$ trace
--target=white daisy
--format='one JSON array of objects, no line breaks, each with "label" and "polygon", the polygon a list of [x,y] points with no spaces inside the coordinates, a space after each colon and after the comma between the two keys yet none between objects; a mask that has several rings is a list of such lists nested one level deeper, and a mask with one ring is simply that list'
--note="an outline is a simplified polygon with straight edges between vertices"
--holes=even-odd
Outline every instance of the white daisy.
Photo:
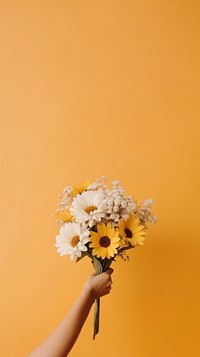
[{"label": "white daisy", "polygon": [[105,212],[107,208],[107,206],[104,199],[105,199],[105,193],[101,190],[97,191],[86,191],[81,194],[79,194],[74,198],[72,202],[72,206],[70,209],[71,215],[77,219],[75,220],[79,223],[87,222],[90,228],[93,226],[95,222],[99,222],[104,216],[105,218]]},{"label": "white daisy", "polygon": [[89,241],[89,230],[86,225],[81,225],[77,223],[73,222],[68,222],[61,227],[60,231],[60,235],[56,236],[56,242],[55,246],[58,248],[57,251],[61,256],[66,255],[71,255],[71,260],[74,260],[75,256],[80,257],[81,257],[82,252],[87,251],[87,248],[85,244]]}]

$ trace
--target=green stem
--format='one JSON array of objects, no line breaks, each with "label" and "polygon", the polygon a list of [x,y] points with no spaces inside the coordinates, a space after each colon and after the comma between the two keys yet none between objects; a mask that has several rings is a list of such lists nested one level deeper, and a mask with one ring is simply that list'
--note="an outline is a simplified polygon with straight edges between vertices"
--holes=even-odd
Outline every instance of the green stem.
[{"label": "green stem", "polygon": [[94,316],[94,327],[93,340],[94,340],[96,335],[98,334],[99,330],[99,325],[100,309],[100,298],[97,298],[95,301]]},{"label": "green stem", "polygon": [[[111,264],[113,259],[105,259],[102,261],[93,256],[92,259],[93,264],[96,275],[98,275],[107,270]],[[94,327],[93,340],[94,340],[96,335],[98,334],[99,330],[100,310],[100,298],[98,298],[95,300],[94,313]],[[89,254],[88,255],[91,257]]]}]

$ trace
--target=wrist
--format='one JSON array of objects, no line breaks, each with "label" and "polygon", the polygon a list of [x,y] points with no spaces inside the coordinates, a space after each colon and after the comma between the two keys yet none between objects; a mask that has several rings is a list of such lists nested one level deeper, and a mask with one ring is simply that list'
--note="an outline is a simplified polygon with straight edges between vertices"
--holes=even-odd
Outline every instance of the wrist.
[{"label": "wrist", "polygon": [[88,302],[88,304],[89,302],[92,306],[95,301],[96,297],[93,290],[92,291],[91,287],[86,284],[83,289],[82,294],[84,297]]}]

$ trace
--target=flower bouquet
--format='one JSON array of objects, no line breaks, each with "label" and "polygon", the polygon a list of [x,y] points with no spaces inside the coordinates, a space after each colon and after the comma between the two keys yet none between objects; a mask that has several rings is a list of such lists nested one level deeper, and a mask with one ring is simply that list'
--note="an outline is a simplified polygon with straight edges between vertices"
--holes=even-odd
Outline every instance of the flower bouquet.
[{"label": "flower bouquet", "polygon": [[[57,251],[61,256],[66,255],[70,255],[71,259],[78,261],[87,256],[91,259],[96,274],[100,274],[108,269],[116,256],[120,256],[122,259],[127,260],[127,250],[134,248],[143,244],[146,234],[148,222],[156,223],[157,217],[153,215],[151,206],[154,202],[153,199],[149,199],[141,201],[137,201],[131,196],[127,196],[119,181],[116,180],[112,182],[112,187],[108,189],[105,176],[92,183],[86,182],[79,186],[72,187],[68,186],[64,189],[63,193],[59,195],[60,201],[58,204],[59,207],[53,215],[52,215],[60,226],[60,233],[56,237],[56,243]],[[94,329],[93,340],[99,331],[99,319],[100,299],[96,299],[94,313]]]}]

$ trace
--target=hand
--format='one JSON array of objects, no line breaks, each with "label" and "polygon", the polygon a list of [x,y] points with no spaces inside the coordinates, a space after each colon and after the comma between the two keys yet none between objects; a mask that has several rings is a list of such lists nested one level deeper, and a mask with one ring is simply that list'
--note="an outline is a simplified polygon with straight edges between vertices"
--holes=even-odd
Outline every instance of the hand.
[{"label": "hand", "polygon": [[94,300],[110,293],[112,283],[112,279],[111,276],[113,272],[113,269],[111,268],[110,267],[107,271],[102,273],[98,275],[93,274],[89,276],[84,287],[84,291],[85,290],[89,293],[90,297]]}]

